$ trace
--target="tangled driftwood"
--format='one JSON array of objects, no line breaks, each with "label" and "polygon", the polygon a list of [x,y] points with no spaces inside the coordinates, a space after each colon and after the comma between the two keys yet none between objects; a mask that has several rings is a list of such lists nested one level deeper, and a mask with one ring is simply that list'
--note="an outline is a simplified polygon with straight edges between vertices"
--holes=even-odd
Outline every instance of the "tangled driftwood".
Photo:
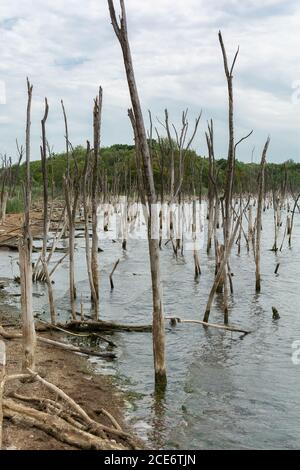
[{"label": "tangled driftwood", "polygon": [[[3,418],[9,419],[14,422],[21,423],[26,426],[35,427],[63,442],[80,449],[111,450],[117,450],[136,449],[136,443],[131,435],[123,431],[116,419],[106,409],[101,409],[101,413],[109,419],[112,426],[106,426],[91,418],[84,409],[62,390],[30,369],[25,374],[5,375],[5,343],[0,340],[0,449],[2,442],[2,426]],[[4,395],[5,384],[12,381],[27,379],[39,382],[55,396],[55,400],[46,398],[23,396],[14,392],[8,397]],[[26,405],[18,403],[25,401]],[[116,443],[116,439],[121,442]]]}]

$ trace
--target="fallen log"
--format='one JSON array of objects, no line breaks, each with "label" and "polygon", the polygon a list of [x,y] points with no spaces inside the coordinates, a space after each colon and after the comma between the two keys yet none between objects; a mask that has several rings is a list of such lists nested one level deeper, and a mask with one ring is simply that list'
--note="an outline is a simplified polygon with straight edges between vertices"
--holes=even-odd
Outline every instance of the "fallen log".
[{"label": "fallen log", "polygon": [[126,450],[125,446],[109,440],[105,440],[99,437],[75,427],[61,418],[17,403],[10,399],[5,399],[3,402],[3,411],[4,417],[11,420],[31,427],[33,426],[43,431],[61,441],[77,448],[85,450]]},{"label": "fallen log", "polygon": [[224,325],[215,324],[202,321],[198,320],[184,320],[180,318],[176,317],[172,317],[168,316],[170,317],[165,317],[166,320],[170,320],[173,326],[177,324],[177,323],[194,324],[200,324],[206,327],[211,327],[228,331],[241,333],[245,335],[252,333],[250,332],[252,331],[247,331],[234,326]]},{"label": "fallen log", "polygon": [[96,321],[88,321],[84,322],[80,321],[72,321],[68,323],[64,324],[58,324],[58,326],[71,331],[85,332],[106,331],[115,331],[138,332],[152,332],[152,325],[131,325],[119,324],[111,322],[107,322],[102,320]]},{"label": "fallen log", "polygon": [[102,357],[102,358],[113,359],[117,357],[115,353],[104,351],[105,352],[100,352],[72,345],[72,344],[63,343],[52,340],[42,337],[38,336],[37,339],[40,342],[56,347],[70,351],[79,353],[91,356]]},{"label": "fallen log", "polygon": [[[109,352],[99,352],[65,343],[58,342],[50,339],[39,336],[37,336],[37,341],[46,344],[62,349],[73,352],[88,355],[99,357],[112,359],[116,358],[116,354]],[[6,339],[22,339],[22,333],[10,333],[4,330],[2,326],[0,326],[0,336]]]},{"label": "fallen log", "polygon": [[105,342],[110,346],[113,347],[117,347],[117,345],[112,341],[99,334],[91,332],[92,333],[75,333],[71,331],[69,331],[56,325],[53,325],[47,322],[43,321],[39,319],[38,323],[42,323],[43,326],[42,326],[40,330],[38,330],[38,328],[36,325],[36,329],[37,331],[45,331],[55,329],[55,330],[60,331],[68,335],[76,337],[89,338],[98,338]]}]

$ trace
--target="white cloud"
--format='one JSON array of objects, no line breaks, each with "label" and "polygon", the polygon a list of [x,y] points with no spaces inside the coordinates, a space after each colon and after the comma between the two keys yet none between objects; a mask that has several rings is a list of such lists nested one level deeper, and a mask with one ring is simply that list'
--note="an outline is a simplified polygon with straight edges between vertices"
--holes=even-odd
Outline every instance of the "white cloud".
[{"label": "white cloud", "polygon": [[[269,133],[272,137],[272,150],[270,158],[276,160],[299,157],[298,126],[300,106],[292,102],[293,83],[300,79],[300,64],[298,60],[300,9],[295,1],[266,0],[262,3],[257,0],[236,1],[172,0],[126,0],[130,37],[138,84],[144,109],[152,108],[154,116],[162,113],[167,106],[176,120],[183,108],[189,107],[192,117],[202,109],[204,113],[196,147],[205,152],[203,133],[206,119],[215,118],[217,150],[220,155],[227,154],[227,106],[226,83],[217,35],[218,29],[222,30],[229,56],[232,57],[239,43],[241,50],[235,71],[236,134],[242,135],[253,127],[255,135],[239,150],[241,158],[248,159],[254,144],[260,149]],[[32,154],[39,158],[40,121],[43,111],[43,98],[47,95],[50,105],[48,138],[58,151],[63,149],[64,143],[60,99],[63,98],[68,112],[71,141],[75,144],[84,143],[92,134],[91,117],[92,101],[100,83],[104,89],[103,130],[103,143],[131,142],[132,135],[127,116],[127,109],[130,103],[120,49],[111,27],[106,0],[6,0],[2,0],[0,7],[0,79],[6,83],[6,104],[0,106],[0,151],[14,153],[15,138],[22,140],[25,125],[26,89],[25,79],[28,74],[34,85]]]}]

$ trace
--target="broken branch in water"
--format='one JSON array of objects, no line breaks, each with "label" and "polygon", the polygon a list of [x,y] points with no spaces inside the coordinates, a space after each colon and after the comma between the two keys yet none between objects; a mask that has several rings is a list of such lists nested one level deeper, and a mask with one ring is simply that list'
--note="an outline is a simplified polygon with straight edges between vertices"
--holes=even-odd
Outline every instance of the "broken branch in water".
[{"label": "broken branch in water", "polygon": [[215,324],[202,321],[198,320],[182,320],[181,318],[175,317],[165,317],[166,320],[170,320],[174,326],[176,323],[195,324],[200,324],[206,327],[211,327],[224,330],[235,332],[242,333],[246,335],[251,333],[251,331],[244,330],[234,326],[224,325]]},{"label": "broken branch in water", "polygon": [[120,261],[120,259],[118,259],[115,264],[112,271],[109,276],[111,288],[112,291],[114,289],[113,276],[114,273]]}]

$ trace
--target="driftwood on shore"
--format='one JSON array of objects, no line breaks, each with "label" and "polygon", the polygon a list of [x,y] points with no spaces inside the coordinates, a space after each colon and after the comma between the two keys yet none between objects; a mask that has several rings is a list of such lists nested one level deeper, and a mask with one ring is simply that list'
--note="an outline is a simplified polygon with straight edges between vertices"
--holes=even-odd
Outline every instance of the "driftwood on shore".
[{"label": "driftwood on shore", "polygon": [[3,409],[4,417],[11,420],[13,422],[17,422],[29,427],[34,427],[41,430],[54,437],[58,440],[83,450],[123,450],[126,448],[121,445],[111,443],[107,440],[102,439],[76,427],[67,422],[60,417],[45,412],[39,411],[27,406],[21,405],[11,400],[5,399]]},{"label": "driftwood on shore", "polygon": [[[7,419],[21,423],[26,426],[35,427],[43,431],[61,441],[80,449],[91,450],[116,450],[137,449],[136,444],[132,436],[126,432],[124,432],[119,424],[111,414],[105,410],[103,412],[110,420],[112,427],[104,425],[93,419],[87,414],[83,408],[61,389],[54,384],[49,382],[33,371],[29,369],[26,374],[20,374],[12,376],[7,376],[3,383],[14,380],[29,379],[38,382],[56,396],[56,401],[49,398],[45,398],[25,396],[20,395],[13,392],[10,396],[17,400],[29,403],[33,406],[25,406],[8,397],[3,400],[3,416]],[[116,437],[121,442],[116,443]]]}]

